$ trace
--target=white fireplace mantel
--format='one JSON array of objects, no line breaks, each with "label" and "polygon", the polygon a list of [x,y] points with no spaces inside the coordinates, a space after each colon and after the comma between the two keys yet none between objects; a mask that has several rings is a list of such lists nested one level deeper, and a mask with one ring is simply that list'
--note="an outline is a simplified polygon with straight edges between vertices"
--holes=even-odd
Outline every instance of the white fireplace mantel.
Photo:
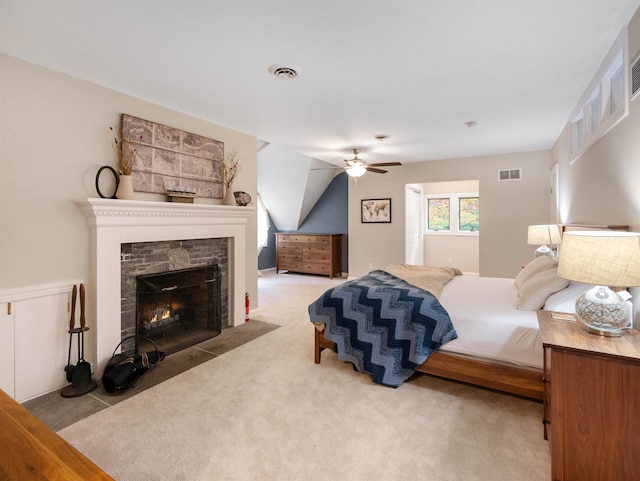
[{"label": "white fireplace mantel", "polygon": [[127,243],[214,238],[229,238],[230,291],[229,324],[235,326],[244,323],[244,297],[246,282],[246,265],[245,261],[247,221],[254,212],[256,207],[241,207],[221,205],[176,203],[148,201],[135,201],[89,198],[75,202],[85,215],[91,228],[91,270],[92,284],[88,291],[91,316],[87,319],[90,329],[88,333],[95,356],[93,360],[98,372],[102,372],[106,362],[121,339],[121,245]]}]

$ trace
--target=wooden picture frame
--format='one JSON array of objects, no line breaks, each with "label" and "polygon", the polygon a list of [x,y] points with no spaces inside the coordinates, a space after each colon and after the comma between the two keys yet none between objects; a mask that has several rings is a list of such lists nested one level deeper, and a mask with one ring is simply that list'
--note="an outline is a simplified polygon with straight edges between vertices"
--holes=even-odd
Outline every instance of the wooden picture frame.
[{"label": "wooden picture frame", "polygon": [[379,199],[361,199],[361,223],[391,223],[391,198],[383,198]]},{"label": "wooden picture frame", "polygon": [[[191,198],[196,197],[218,199],[222,199],[224,195],[223,181],[224,177],[224,142],[212,139],[123,113],[121,119],[121,132],[123,141],[128,141],[122,146],[129,150],[135,147],[134,154],[135,158],[132,168],[133,191],[169,195],[176,194],[187,194]],[[130,139],[136,139],[133,143]]]}]

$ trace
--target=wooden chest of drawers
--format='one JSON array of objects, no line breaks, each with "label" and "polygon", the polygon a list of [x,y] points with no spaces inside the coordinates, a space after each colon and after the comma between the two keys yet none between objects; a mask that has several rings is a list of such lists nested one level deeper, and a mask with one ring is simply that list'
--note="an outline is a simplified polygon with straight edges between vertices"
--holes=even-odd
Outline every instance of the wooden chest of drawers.
[{"label": "wooden chest of drawers", "polygon": [[545,391],[544,410],[545,433],[550,441],[551,453],[551,480],[559,481],[636,481],[640,472],[640,449],[637,444],[640,430],[640,416],[637,405],[640,394],[640,332],[632,329],[624,331],[622,336],[617,338],[602,337],[589,333],[579,321],[555,319],[553,313],[541,310],[537,313],[545,355],[544,362]]},{"label": "wooden chest of drawers", "polygon": [[340,275],[342,268],[342,257],[341,252],[342,234],[276,233],[276,273],[282,270],[315,274],[328,275],[331,279],[335,274]]}]

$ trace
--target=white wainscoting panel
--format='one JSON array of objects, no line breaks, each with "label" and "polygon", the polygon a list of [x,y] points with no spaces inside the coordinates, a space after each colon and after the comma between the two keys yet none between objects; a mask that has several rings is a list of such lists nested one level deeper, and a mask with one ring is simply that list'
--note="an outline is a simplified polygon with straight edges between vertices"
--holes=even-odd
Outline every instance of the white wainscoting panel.
[{"label": "white wainscoting panel", "polygon": [[[64,369],[68,358],[70,307],[71,293],[74,282],[61,282],[57,283],[0,291],[0,322],[0,346],[1,350],[0,387],[18,402],[23,402],[68,385]],[[74,341],[71,360],[74,365],[77,361],[76,338]],[[79,323],[79,300],[76,304],[76,323]],[[8,315],[8,303],[11,303],[11,315]],[[74,283],[79,285],[80,281]]]},{"label": "white wainscoting panel", "polygon": [[13,305],[8,302],[0,302],[0,389],[8,394],[9,396],[14,397],[14,323]]}]

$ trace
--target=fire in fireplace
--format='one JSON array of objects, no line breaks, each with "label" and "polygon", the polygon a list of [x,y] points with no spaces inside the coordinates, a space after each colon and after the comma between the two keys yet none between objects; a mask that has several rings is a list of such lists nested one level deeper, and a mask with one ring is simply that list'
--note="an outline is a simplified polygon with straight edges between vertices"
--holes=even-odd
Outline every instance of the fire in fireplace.
[{"label": "fire in fireplace", "polygon": [[221,334],[221,274],[217,265],[208,266],[184,269],[136,277],[136,329],[138,337],[145,337],[154,341],[160,351],[170,354]]}]

